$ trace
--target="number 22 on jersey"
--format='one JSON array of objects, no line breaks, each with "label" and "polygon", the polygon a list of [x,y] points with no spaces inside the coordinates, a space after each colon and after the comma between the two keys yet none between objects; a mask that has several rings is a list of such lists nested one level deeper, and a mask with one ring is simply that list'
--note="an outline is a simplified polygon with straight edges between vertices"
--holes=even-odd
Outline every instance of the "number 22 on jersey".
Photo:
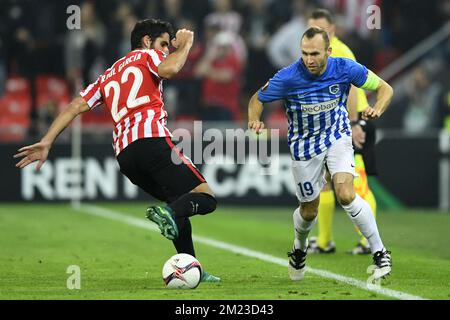
[{"label": "number 22 on jersey", "polygon": [[118,123],[122,117],[126,115],[128,111],[127,109],[135,108],[143,104],[150,102],[150,98],[148,95],[137,97],[138,92],[141,86],[143,80],[143,76],[142,72],[139,68],[134,66],[130,66],[125,69],[121,77],[121,84],[124,84],[129,81],[129,76],[131,72],[134,76],[134,80],[126,102],[126,106],[119,109],[120,88],[120,84],[116,81],[112,81],[106,84],[104,88],[106,97],[107,99],[110,95],[111,88],[113,91],[113,98],[111,106],[111,112],[113,120]]}]

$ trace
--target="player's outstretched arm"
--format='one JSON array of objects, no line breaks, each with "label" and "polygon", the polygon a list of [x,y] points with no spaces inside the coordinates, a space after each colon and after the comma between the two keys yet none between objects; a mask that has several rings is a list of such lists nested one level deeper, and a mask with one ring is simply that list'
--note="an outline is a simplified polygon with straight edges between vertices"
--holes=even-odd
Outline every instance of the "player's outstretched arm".
[{"label": "player's outstretched arm", "polygon": [[159,64],[158,69],[158,73],[161,78],[169,79],[176,75],[183,67],[187,59],[190,50],[193,44],[194,34],[191,30],[182,29],[177,31],[175,39],[172,40],[172,44],[177,50],[169,55],[166,59]]},{"label": "player's outstretched arm", "polygon": [[17,168],[23,168],[32,162],[39,161],[36,169],[38,172],[46,160],[53,143],[61,132],[72,122],[74,118],[78,116],[79,114],[89,110],[89,108],[85,100],[81,97],[77,97],[58,115],[43,138],[38,143],[20,148],[13,158],[21,158],[19,162],[16,165]]},{"label": "player's outstretched arm", "polygon": [[262,102],[258,99],[258,93],[256,92],[251,98],[249,102],[248,109],[248,114],[249,118],[248,121],[248,125],[249,129],[253,131],[257,134],[260,134],[264,128],[264,124],[261,120],[260,122],[262,112],[263,110],[263,106]]},{"label": "player's outstretched arm", "polygon": [[375,105],[372,107],[367,107],[362,114],[362,119],[367,120],[378,119],[385,111],[389,105],[392,99],[393,95],[393,88],[386,82],[373,73],[370,70],[366,83],[361,88],[377,92],[377,95]]}]

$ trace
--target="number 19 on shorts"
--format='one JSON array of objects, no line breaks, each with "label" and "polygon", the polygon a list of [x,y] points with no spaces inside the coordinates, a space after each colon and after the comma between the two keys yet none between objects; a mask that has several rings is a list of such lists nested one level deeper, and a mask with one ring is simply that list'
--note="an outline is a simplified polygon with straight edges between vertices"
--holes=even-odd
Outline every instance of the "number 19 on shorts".
[{"label": "number 19 on shorts", "polygon": [[301,182],[298,184],[300,191],[302,197],[311,196],[314,192],[312,184],[309,182],[305,182],[303,183]]}]

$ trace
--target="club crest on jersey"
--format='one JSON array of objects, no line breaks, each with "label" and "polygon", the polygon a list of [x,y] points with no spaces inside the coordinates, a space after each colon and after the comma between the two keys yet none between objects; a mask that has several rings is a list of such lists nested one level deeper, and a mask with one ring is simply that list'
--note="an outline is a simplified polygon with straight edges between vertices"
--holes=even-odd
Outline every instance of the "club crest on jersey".
[{"label": "club crest on jersey", "polygon": [[336,94],[340,91],[340,87],[339,84],[334,84],[330,86],[329,87],[329,92],[332,94]]}]

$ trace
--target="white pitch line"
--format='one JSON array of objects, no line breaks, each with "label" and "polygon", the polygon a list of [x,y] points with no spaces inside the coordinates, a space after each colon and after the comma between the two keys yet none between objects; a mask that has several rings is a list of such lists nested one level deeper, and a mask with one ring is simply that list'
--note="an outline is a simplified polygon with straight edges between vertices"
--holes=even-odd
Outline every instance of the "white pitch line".
[{"label": "white pitch line", "polygon": [[[413,295],[403,292],[386,288],[378,287],[368,287],[366,282],[324,270],[308,267],[306,271],[324,278],[331,279],[368,291],[383,295],[389,297],[402,300],[426,300],[422,297]],[[243,247],[216,240],[201,236],[193,235],[193,238],[196,242],[235,253],[254,258],[279,265],[284,267],[288,267],[288,260],[284,259]],[[153,224],[143,219],[139,219],[119,212],[96,206],[82,204],[80,208],[74,208],[75,210],[95,216],[117,221],[137,227],[153,231],[159,232],[159,228]]]}]

